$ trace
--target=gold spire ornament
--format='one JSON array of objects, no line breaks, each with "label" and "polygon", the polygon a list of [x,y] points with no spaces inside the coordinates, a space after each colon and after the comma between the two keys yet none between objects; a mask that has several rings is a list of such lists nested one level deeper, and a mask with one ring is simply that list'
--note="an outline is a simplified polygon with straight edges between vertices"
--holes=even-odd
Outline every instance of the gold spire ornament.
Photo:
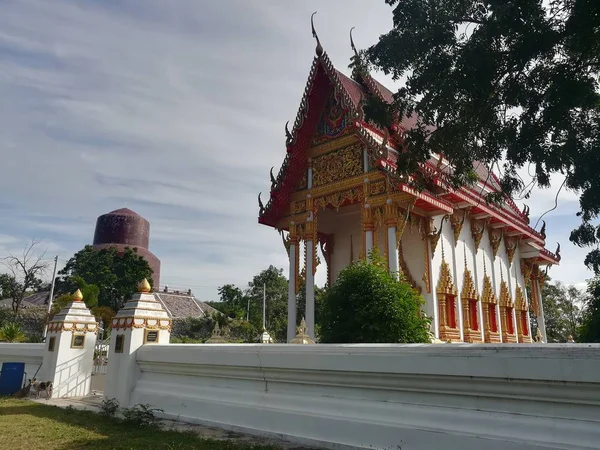
[{"label": "gold spire ornament", "polygon": [[302,318],[300,325],[297,329],[297,336],[290,341],[291,344],[315,344],[315,342],[307,333],[307,328],[306,323],[304,318]]},{"label": "gold spire ornament", "polygon": [[143,293],[148,293],[151,291],[151,287],[147,279],[145,277],[143,280],[139,282],[137,286],[138,292]]},{"label": "gold spire ornament", "polygon": [[73,301],[77,302],[81,302],[83,299],[83,295],[79,288],[72,294]]}]

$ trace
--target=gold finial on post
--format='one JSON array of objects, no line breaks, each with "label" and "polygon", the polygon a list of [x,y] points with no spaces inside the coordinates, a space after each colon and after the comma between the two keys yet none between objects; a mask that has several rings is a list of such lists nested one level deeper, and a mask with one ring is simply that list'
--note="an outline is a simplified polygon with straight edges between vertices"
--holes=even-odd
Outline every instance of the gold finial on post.
[{"label": "gold finial on post", "polygon": [[137,286],[138,292],[143,293],[148,293],[151,291],[151,287],[147,279],[145,277],[143,280],[139,282]]},{"label": "gold finial on post", "polygon": [[81,302],[83,299],[83,295],[80,290],[81,289],[77,289],[72,295],[73,301],[77,302]]},{"label": "gold finial on post", "polygon": [[315,342],[307,333],[307,328],[306,323],[304,318],[302,318],[300,325],[297,329],[297,336],[290,341],[291,344],[315,344]]}]

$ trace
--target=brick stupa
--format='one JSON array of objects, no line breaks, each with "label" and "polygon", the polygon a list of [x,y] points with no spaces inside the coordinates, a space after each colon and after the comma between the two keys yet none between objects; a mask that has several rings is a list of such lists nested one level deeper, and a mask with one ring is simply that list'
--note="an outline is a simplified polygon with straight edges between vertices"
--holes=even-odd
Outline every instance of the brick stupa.
[{"label": "brick stupa", "polygon": [[154,286],[158,287],[160,284],[160,261],[154,254],[149,251],[149,243],[150,225],[148,221],[133,211],[127,208],[123,208],[101,215],[97,220],[94,235],[93,248],[99,249],[115,247],[122,253],[126,247],[136,248],[138,254],[146,260],[153,271],[152,275]]}]

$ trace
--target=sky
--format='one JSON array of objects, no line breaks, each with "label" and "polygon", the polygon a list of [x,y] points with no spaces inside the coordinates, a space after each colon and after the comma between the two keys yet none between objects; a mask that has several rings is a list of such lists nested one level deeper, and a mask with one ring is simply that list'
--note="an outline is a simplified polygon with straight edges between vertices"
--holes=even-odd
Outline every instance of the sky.
[{"label": "sky", "polygon": [[[258,224],[257,192],[262,191],[265,204],[270,187],[269,168],[278,169],[285,155],[284,123],[294,121],[314,55],[315,42],[310,31],[310,14],[316,10],[315,25],[325,50],[336,67],[346,73],[351,51],[347,32],[355,25],[354,40],[359,49],[369,46],[392,27],[391,8],[382,0],[305,0],[301,2],[224,0],[219,2],[172,0],[103,1],[81,0],[2,0],[0,8],[0,257],[19,252],[33,238],[42,240],[38,247],[49,261],[58,254],[60,267],[77,251],[92,241],[96,217],[112,210],[128,206],[151,222],[150,250],[161,260],[161,285],[192,290],[201,300],[217,300],[217,287],[229,283],[243,287],[259,272],[272,264],[288,271],[287,256],[277,231]],[[548,248],[553,251],[561,242],[562,265],[551,268],[549,275],[554,279],[581,287],[592,275],[582,263],[587,250],[574,247],[567,238],[577,223],[577,194],[562,191],[558,198],[558,207],[546,215]],[[539,215],[552,208],[560,178],[556,177],[553,189],[534,192],[528,201],[534,225]],[[375,77],[392,88],[399,85],[380,73]],[[323,284],[325,273],[320,266],[316,283]]]}]

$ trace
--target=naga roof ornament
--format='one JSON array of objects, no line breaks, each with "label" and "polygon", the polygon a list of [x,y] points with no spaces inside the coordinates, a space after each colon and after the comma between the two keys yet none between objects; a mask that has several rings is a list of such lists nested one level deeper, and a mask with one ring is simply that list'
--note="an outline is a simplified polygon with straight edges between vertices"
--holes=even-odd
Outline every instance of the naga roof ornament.
[{"label": "naga roof ornament", "polygon": [[311,26],[313,38],[315,38],[317,42],[316,52],[317,56],[322,56],[322,55],[324,51],[317,34],[314,26],[314,22],[313,18],[316,13],[317,15],[317,11],[316,11],[312,13],[311,18]]}]

